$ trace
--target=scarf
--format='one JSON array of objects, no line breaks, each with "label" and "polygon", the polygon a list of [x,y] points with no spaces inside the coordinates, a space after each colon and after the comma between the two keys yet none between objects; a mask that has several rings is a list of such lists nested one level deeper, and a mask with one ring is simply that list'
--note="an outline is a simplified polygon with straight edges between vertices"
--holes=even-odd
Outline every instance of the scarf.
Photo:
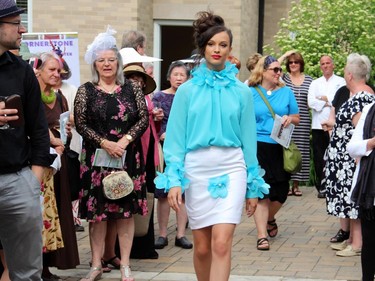
[{"label": "scarf", "polygon": [[[364,216],[371,220],[375,219],[374,199],[375,197],[375,153],[371,153],[370,155],[362,157],[360,163],[360,168],[358,176],[357,182],[354,188],[351,199],[355,202],[355,205],[360,207],[363,212]],[[372,138],[375,134],[375,106],[372,106],[369,111],[366,117],[363,130],[363,139],[368,139]]]}]

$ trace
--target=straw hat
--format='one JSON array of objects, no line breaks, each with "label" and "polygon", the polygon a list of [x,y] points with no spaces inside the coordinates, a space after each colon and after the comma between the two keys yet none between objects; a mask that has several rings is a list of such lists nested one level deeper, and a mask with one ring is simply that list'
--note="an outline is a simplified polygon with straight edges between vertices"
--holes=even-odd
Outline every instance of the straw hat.
[{"label": "straw hat", "polygon": [[143,89],[143,93],[146,95],[151,93],[155,90],[156,86],[156,84],[153,78],[147,74],[142,66],[138,64],[129,64],[124,67],[123,71],[126,77],[127,77],[132,74],[137,74],[143,76],[145,81],[145,86]]},{"label": "straw hat", "polygon": [[0,18],[3,18],[9,16],[17,15],[25,12],[26,9],[24,8],[18,8],[14,0],[1,0],[0,3]]},{"label": "straw hat", "polygon": [[161,61],[163,60],[158,58],[147,56],[143,56],[138,53],[134,48],[123,48],[119,51],[122,57],[123,62],[123,66],[125,66],[132,63],[137,63],[152,62]]}]

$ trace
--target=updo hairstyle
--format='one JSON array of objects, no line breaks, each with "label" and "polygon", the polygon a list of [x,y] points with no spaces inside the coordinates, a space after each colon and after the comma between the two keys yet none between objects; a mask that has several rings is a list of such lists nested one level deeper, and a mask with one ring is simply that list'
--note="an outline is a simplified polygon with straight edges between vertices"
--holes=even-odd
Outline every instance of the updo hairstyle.
[{"label": "updo hairstyle", "polygon": [[229,36],[230,42],[230,46],[232,46],[233,36],[231,30],[226,27],[223,18],[210,12],[206,11],[202,11],[197,14],[198,19],[193,22],[194,35],[193,33],[196,46],[201,57],[203,58],[206,46],[208,42],[212,37],[218,33],[225,31]]}]

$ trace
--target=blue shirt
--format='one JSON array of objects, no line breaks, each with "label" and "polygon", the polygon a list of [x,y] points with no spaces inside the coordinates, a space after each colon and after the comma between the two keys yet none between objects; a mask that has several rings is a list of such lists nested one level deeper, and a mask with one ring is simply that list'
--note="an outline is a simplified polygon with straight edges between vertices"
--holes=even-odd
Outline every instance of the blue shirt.
[{"label": "blue shirt", "polygon": [[[276,144],[277,142],[270,137],[274,123],[274,120],[271,113],[261,97],[257,91],[254,87],[250,87],[253,96],[254,102],[256,121],[257,140],[261,142],[272,143]],[[271,95],[267,95],[266,91],[263,87],[259,85],[259,88],[270,104],[275,114],[280,115],[278,116],[297,114],[299,113],[298,105],[296,100],[294,94],[290,88],[286,86],[273,91]]]},{"label": "blue shirt", "polygon": [[208,69],[204,62],[192,72],[193,78],[180,86],[176,92],[167,126],[166,138],[164,144],[164,156],[167,167],[164,176],[168,177],[162,183],[155,181],[158,188],[165,188],[168,192],[168,187],[179,186],[184,186],[183,170],[185,156],[188,152],[209,146],[242,148],[248,171],[248,189],[252,189],[252,194],[248,191],[247,198],[257,197],[258,187],[253,182],[256,178],[261,187],[266,185],[261,177],[256,156],[256,134],[253,98],[247,86],[240,82],[235,76],[238,71],[233,64],[227,63],[225,69],[219,72]]}]

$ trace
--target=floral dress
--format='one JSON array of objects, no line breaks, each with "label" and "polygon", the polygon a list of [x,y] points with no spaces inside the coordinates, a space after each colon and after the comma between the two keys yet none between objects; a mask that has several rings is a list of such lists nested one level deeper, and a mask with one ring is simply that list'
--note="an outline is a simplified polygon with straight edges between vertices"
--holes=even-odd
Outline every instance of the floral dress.
[{"label": "floral dress", "polygon": [[[148,125],[148,114],[144,96],[140,88],[126,79],[125,84],[117,89],[113,94],[106,93],[90,82],[86,83],[79,87],[75,100],[75,122],[78,133],[83,137],[81,160],[81,171],[82,189],[80,195],[79,217],[91,222],[105,221],[109,219],[130,218],[133,214],[138,213],[143,215],[147,214],[147,201],[146,196],[145,173],[140,138]],[[103,193],[102,179],[111,172],[113,168],[99,167],[93,166],[93,161],[96,149],[100,148],[100,143],[103,138],[116,142],[126,134],[132,135],[134,141],[130,143],[126,149],[126,155],[124,168],[132,179],[134,184],[134,191],[129,195],[119,200],[108,200]]]},{"label": "floral dress", "polygon": [[43,221],[43,228],[42,232],[43,244],[43,253],[54,251],[60,248],[63,248],[64,246],[58,213],[55,194],[54,187],[54,170],[51,168],[46,168],[43,177],[41,188],[41,192],[43,199],[42,209]]},{"label": "floral dress", "polygon": [[322,187],[326,189],[327,209],[327,213],[340,218],[358,219],[358,209],[354,207],[348,195],[351,188],[355,166],[355,159],[349,156],[347,149],[347,145],[351,138],[353,127],[352,120],[353,116],[359,112],[362,112],[364,106],[375,101],[375,96],[367,92],[359,92],[342,105],[336,115],[336,123],[332,132],[330,143],[326,151],[324,158],[326,162],[323,171],[325,177],[322,182]]}]

